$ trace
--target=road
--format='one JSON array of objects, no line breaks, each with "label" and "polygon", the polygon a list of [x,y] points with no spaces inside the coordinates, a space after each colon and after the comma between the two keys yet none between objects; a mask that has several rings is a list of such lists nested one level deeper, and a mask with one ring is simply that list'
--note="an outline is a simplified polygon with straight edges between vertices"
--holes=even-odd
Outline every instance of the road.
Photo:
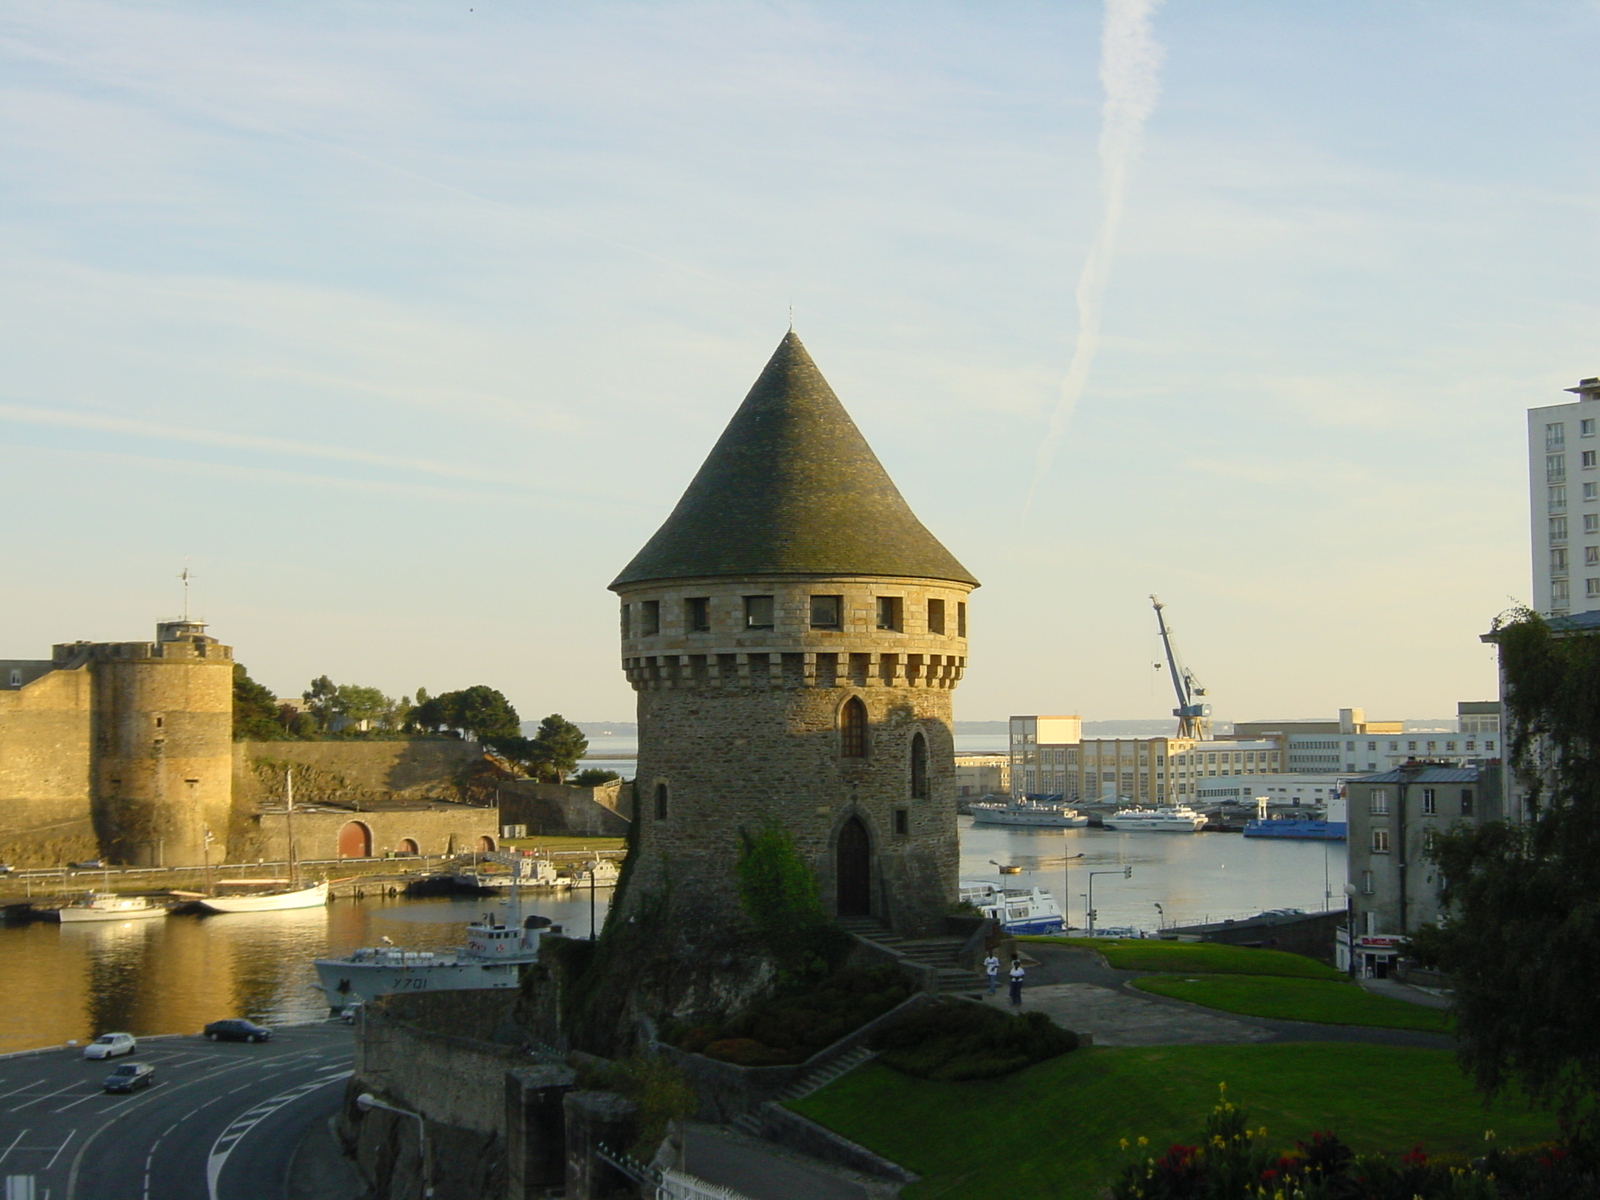
[{"label": "road", "polygon": [[[342,1023],[281,1027],[268,1044],[212,1043],[198,1037],[142,1039],[134,1059],[155,1067],[155,1083],[126,1096],[102,1092],[101,1081],[123,1060],[84,1061],[78,1048],[0,1059],[0,1174],[11,1194],[34,1200],[283,1200],[290,1162],[305,1132],[338,1109],[352,1064],[352,1030]],[[12,1179],[32,1178],[32,1193]]]}]

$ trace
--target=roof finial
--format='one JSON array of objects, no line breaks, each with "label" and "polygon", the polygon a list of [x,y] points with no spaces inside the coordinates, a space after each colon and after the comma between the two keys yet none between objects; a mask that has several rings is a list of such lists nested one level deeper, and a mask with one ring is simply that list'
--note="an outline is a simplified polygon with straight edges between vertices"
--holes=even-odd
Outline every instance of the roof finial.
[{"label": "roof finial", "polygon": [[794,307],[793,300],[791,295],[788,307],[788,313],[789,319],[788,324],[789,332],[793,333],[794,327]]}]

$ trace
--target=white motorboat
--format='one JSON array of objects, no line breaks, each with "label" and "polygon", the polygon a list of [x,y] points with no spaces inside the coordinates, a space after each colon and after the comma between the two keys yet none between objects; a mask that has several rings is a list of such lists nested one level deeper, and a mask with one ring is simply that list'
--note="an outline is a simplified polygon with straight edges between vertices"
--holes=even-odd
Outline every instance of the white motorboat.
[{"label": "white motorboat", "polygon": [[305,888],[252,893],[248,892],[225,896],[207,896],[197,900],[201,906],[215,913],[239,913],[302,909],[327,905],[330,885],[324,881]]},{"label": "white motorboat", "polygon": [[520,981],[520,966],[537,961],[540,940],[546,933],[561,932],[546,917],[528,916],[520,928],[497,923],[491,914],[468,927],[466,945],[452,952],[408,951],[391,945],[360,949],[345,957],[314,960],[319,984],[331,1009],[342,1012],[352,1001],[368,1002],[380,996],[399,993],[517,988]]},{"label": "white motorboat", "polygon": [[106,892],[90,894],[82,900],[62,907],[58,911],[58,918],[63,923],[118,921],[162,917],[167,916],[168,908],[144,896],[126,896]]},{"label": "white motorboat", "polygon": [[1106,829],[1124,831],[1134,830],[1195,833],[1206,823],[1206,816],[1184,805],[1172,807],[1123,809],[1103,818],[1103,825]]},{"label": "white motorboat", "polygon": [[569,870],[565,876],[573,887],[580,888],[592,885],[597,888],[614,887],[620,878],[620,869],[615,861],[604,858],[599,858]]},{"label": "white motorboat", "polygon": [[1010,803],[979,802],[969,805],[969,811],[975,823],[997,825],[1056,828],[1079,828],[1089,825],[1089,817],[1066,805],[1026,800],[1016,800]]},{"label": "white motorboat", "polygon": [[1064,926],[1064,918],[1059,904],[1051,893],[1037,887],[1029,889],[1012,889],[987,881],[962,881],[959,886],[959,901],[972,905],[1002,926],[1006,932],[1014,934],[1040,934],[1061,932]]}]

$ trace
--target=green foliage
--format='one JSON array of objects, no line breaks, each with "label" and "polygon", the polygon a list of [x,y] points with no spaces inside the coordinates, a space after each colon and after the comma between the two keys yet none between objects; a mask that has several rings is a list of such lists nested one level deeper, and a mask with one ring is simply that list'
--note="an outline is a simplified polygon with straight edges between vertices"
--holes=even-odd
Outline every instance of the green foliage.
[{"label": "green foliage", "polygon": [[617,773],[608,770],[597,768],[589,768],[577,773],[570,782],[581,787],[594,787],[617,780],[621,778]]},{"label": "green foliage", "polygon": [[[516,711],[502,693],[485,685],[476,685],[466,689],[450,692],[422,700],[409,714],[409,721],[416,728],[433,731],[451,730],[483,742],[493,742],[500,739],[514,739],[520,737],[520,722]],[[426,695],[425,690],[418,690],[419,698]]]},{"label": "green foliage", "polygon": [[277,698],[269,689],[251,679],[244,665],[236,663],[233,670],[233,741],[257,741],[282,740],[289,735],[280,720]]},{"label": "green foliage", "polygon": [[767,950],[779,967],[781,987],[823,978],[847,958],[854,941],[828,919],[822,907],[816,878],[799,854],[787,829],[771,824],[753,835],[742,830],[743,845],[736,869],[741,907],[755,926]]},{"label": "green foliage", "polygon": [[583,1087],[599,1087],[619,1093],[637,1105],[640,1124],[639,1137],[626,1151],[637,1159],[648,1162],[665,1135],[668,1123],[685,1119],[694,1113],[698,1103],[694,1090],[680,1070],[666,1058],[637,1052],[625,1058],[601,1064],[580,1080]]},{"label": "green foliage", "polygon": [[306,711],[316,723],[318,731],[325,731],[330,728],[335,712],[335,704],[337,693],[337,687],[327,675],[322,675],[312,681],[307,690],[302,693],[302,698],[306,703]]},{"label": "green foliage", "polygon": [[1346,979],[1329,980],[1198,974],[1194,979],[1178,975],[1163,975],[1141,978],[1133,984],[1140,990],[1221,1010],[1272,1019],[1449,1033],[1454,1024],[1450,1012],[1371,994]]},{"label": "green foliage", "polygon": [[1077,1049],[1078,1035],[1056,1025],[1040,1011],[1013,1015],[987,1005],[961,1000],[948,999],[926,1006],[874,1033],[870,1043],[885,1064],[913,1077],[944,1082],[957,1082],[998,1077]]},{"label": "green foliage", "polygon": [[1541,617],[1522,610],[1496,623],[1512,764],[1527,788],[1530,819],[1524,824],[1461,825],[1437,837],[1431,856],[1438,865],[1445,920],[1414,935],[1411,953],[1449,974],[1455,983],[1459,1056],[1480,1089],[1490,1095],[1515,1082],[1540,1100],[1571,1109],[1600,1095],[1600,959],[1593,950],[1600,941],[1600,635],[1556,635]]},{"label": "green foliage", "polygon": [[533,740],[534,761],[539,765],[540,771],[560,781],[572,772],[588,747],[587,739],[580,729],[559,714],[551,714],[542,720]]},{"label": "green foliage", "polygon": [[1343,973],[1307,957],[1283,951],[1208,943],[1187,943],[1154,939],[1120,940],[1026,936],[1019,941],[1044,942],[1093,949],[1101,953],[1109,965],[1118,969],[1192,974],[1207,973],[1293,977],[1338,981],[1345,979]]},{"label": "green foliage", "polygon": [[1600,1146],[1586,1127],[1566,1130],[1559,1141],[1520,1151],[1502,1151],[1489,1142],[1486,1153],[1467,1161],[1451,1156],[1431,1158],[1420,1141],[1402,1153],[1357,1154],[1332,1132],[1317,1132],[1285,1152],[1269,1146],[1266,1127],[1251,1129],[1249,1113],[1227,1100],[1225,1084],[1206,1122],[1204,1134],[1193,1144],[1174,1142],[1160,1154],[1147,1147],[1147,1138],[1120,1142],[1131,1158],[1109,1190],[1112,1200],[1244,1200],[1282,1196],[1283,1200],[1588,1200],[1600,1190]]},{"label": "green foliage", "polygon": [[684,1049],[740,1065],[755,1066],[799,1063],[897,1006],[911,995],[911,985],[891,966],[837,972],[820,983],[771,998],[720,1024],[685,1023],[667,1031],[666,1039]]}]

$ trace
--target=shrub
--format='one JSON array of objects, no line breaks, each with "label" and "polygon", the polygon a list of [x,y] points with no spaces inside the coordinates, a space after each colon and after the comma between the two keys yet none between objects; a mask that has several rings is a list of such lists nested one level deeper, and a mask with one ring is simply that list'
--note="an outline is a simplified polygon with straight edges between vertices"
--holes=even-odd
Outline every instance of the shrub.
[{"label": "shrub", "polygon": [[922,1008],[904,1020],[876,1032],[870,1042],[884,1064],[915,1077],[950,1082],[998,1077],[1078,1048],[1078,1035],[1053,1024],[1044,1014],[1035,1011],[1015,1016],[971,1001],[947,1000]]},{"label": "shrub", "polygon": [[706,1044],[702,1052],[709,1057],[741,1066],[761,1066],[788,1065],[804,1060],[795,1056],[795,1051],[775,1048],[748,1037],[723,1038]]}]

